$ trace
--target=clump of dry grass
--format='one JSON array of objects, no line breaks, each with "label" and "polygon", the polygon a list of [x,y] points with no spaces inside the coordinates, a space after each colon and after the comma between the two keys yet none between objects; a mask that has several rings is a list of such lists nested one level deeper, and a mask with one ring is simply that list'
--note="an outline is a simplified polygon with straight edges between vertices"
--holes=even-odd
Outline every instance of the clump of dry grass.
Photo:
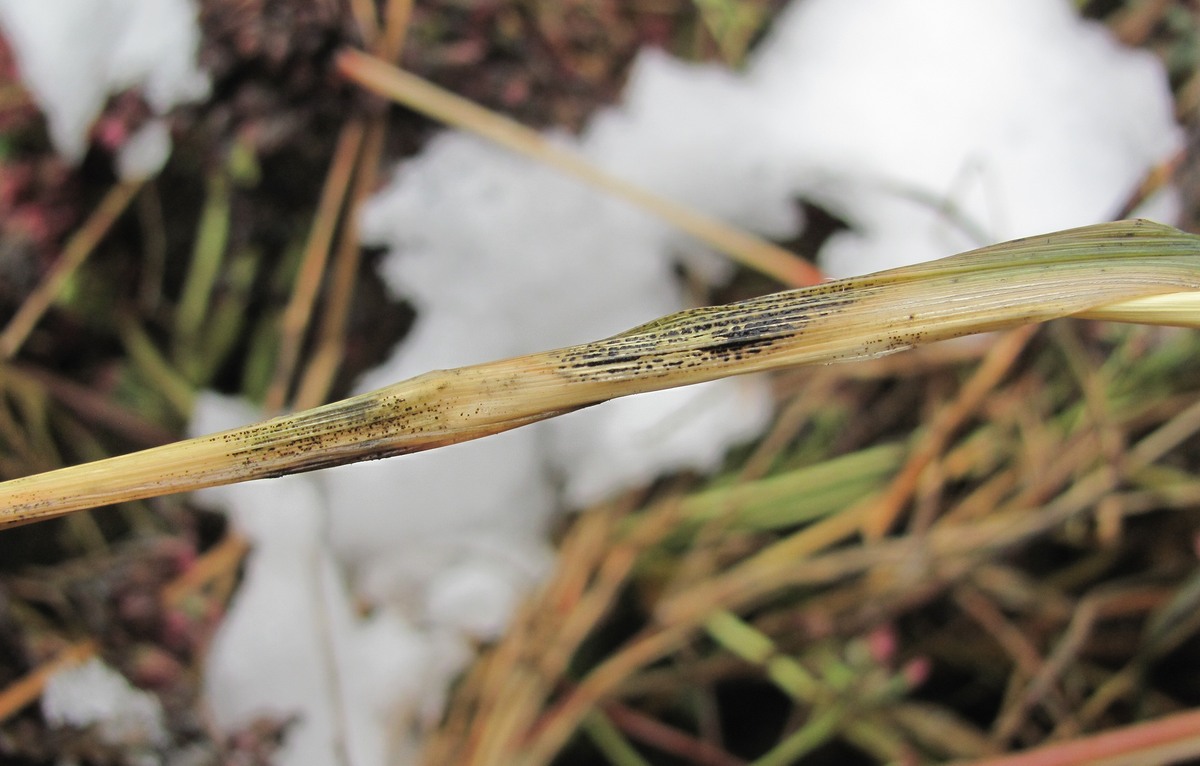
[{"label": "clump of dry grass", "polygon": [[532,764],[559,762],[762,764],[805,762],[911,763],[983,759],[1049,742],[1073,742],[1079,753],[1064,761],[1049,751],[1027,763],[1147,762],[1156,746],[1196,754],[1200,741],[1174,727],[1121,747],[1093,733],[1183,713],[1196,703],[1196,688],[1173,673],[1195,661],[1195,569],[1200,492],[1192,446],[1200,426],[1194,335],[1063,323],[1039,333],[1018,329],[983,349],[947,349],[786,376],[779,388],[785,411],[772,434],[715,489],[669,490],[585,513],[564,537],[559,569],[498,646],[489,648],[457,692],[446,721],[426,751],[425,763]]}]

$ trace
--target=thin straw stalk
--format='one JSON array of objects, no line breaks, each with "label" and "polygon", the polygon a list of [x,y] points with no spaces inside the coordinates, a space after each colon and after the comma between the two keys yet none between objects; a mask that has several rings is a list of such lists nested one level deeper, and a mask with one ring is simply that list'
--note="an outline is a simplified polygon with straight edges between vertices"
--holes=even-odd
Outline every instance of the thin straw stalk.
[{"label": "thin straw stalk", "polygon": [[600,341],[521,357],[425,374],[357,397],[234,430],[0,484],[0,525],[28,522],[94,506],[414,452],[486,436],[622,396],[796,365],[868,358],[943,339],[1069,316],[1200,327],[1200,238],[1147,220],[1093,226],[1001,244],[927,263],[765,296],[739,303],[680,312]]}]

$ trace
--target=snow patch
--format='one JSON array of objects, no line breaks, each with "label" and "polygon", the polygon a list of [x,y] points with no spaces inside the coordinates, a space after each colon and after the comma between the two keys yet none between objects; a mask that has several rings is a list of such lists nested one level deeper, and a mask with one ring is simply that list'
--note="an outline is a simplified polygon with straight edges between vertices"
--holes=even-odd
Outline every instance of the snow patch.
[{"label": "snow patch", "polygon": [[133,688],[122,675],[98,658],[91,658],[80,664],[63,669],[49,676],[41,696],[41,708],[46,721],[52,726],[67,726],[79,728],[96,727],[97,734],[106,744],[134,748],[162,747],[168,742],[162,707],[155,695]]},{"label": "snow patch", "polygon": [[22,77],[45,114],[56,150],[72,162],[80,161],[86,149],[88,132],[110,95],[138,86],[154,113],[162,115],[179,104],[202,99],[209,93],[209,78],[195,64],[200,38],[194,0],[0,0],[0,26],[16,54]]},{"label": "snow patch", "polygon": [[172,142],[168,125],[164,119],[152,119],[142,126],[130,136],[118,151],[116,160],[117,174],[124,182],[149,178],[157,174],[165,164],[171,152]]}]

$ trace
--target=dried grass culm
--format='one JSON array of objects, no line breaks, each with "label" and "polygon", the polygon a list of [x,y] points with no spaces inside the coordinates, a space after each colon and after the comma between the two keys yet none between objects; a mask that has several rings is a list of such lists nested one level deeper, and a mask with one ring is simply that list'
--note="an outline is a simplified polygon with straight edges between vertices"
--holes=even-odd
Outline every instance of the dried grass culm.
[{"label": "dried grass culm", "polygon": [[617,397],[789,366],[871,358],[935,341],[1067,316],[1200,326],[1195,292],[1200,290],[1200,237],[1142,220],[1099,225],[1018,240],[927,263],[793,290],[724,306],[704,307],[674,314],[613,337],[578,346],[422,375],[357,397],[242,428],[0,484],[0,525],[24,523],[84,508],[419,451],[490,435]]}]

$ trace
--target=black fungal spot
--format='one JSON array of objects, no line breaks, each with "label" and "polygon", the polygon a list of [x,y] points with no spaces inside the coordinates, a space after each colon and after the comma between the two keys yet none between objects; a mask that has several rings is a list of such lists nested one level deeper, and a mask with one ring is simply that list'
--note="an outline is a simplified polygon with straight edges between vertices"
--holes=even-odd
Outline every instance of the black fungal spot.
[{"label": "black fungal spot", "polygon": [[757,354],[774,344],[775,338],[758,338],[751,337],[726,341],[703,348],[706,351],[717,356],[735,354]]},{"label": "black fungal spot", "polygon": [[614,355],[601,358],[586,359],[574,362],[572,366],[583,368],[590,368],[626,365],[638,362],[640,357],[635,355]]}]

